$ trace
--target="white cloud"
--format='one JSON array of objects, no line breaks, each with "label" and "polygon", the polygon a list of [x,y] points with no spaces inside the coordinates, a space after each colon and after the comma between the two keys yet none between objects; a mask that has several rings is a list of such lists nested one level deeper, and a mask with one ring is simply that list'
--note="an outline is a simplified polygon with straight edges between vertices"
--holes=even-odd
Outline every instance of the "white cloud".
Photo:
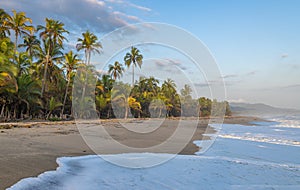
[{"label": "white cloud", "polygon": [[136,9],[140,9],[139,10],[148,12],[152,11],[150,8],[142,6],[132,3],[129,2],[125,0],[106,0],[106,2],[118,4],[123,5],[128,7],[128,6]]},{"label": "white cloud", "polygon": [[248,102],[244,99],[242,98],[238,98],[240,99],[236,99],[228,100],[228,102],[233,103],[244,103]]},{"label": "white cloud", "polygon": [[[89,30],[101,33],[109,32],[117,28],[125,26],[129,23],[134,23],[142,21],[138,17],[133,15],[128,15],[120,10],[127,10],[125,8],[131,7],[140,11],[150,11],[150,9],[130,3],[129,1],[113,0],[105,1],[101,0],[32,0],[28,1],[24,0],[11,0],[7,1],[0,1],[0,7],[4,8],[9,14],[12,9],[26,12],[27,16],[33,19],[34,25],[43,24],[46,17],[61,20],[66,26],[69,30],[73,30],[79,33],[86,30]],[[121,7],[115,4],[117,2],[122,5]]]}]

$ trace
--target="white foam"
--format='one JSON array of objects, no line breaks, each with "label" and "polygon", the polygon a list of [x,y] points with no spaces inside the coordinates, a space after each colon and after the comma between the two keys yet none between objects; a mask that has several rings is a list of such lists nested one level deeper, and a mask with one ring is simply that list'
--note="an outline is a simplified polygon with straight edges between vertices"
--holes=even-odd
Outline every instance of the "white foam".
[{"label": "white foam", "polygon": [[[246,160],[223,157],[185,156],[180,155],[166,163],[152,168],[142,169],[130,169],[116,166],[106,162],[97,156],[91,156],[75,158],[60,158],[58,161],[60,167],[57,171],[45,173],[36,178],[31,178],[23,180],[8,189],[11,190],[24,190],[29,189],[40,190],[44,189],[67,190],[77,190],[120,189],[231,189],[236,186],[245,187],[250,187],[255,184],[262,187],[266,184],[271,187],[274,186],[284,188],[293,186],[299,188],[297,181],[299,179],[298,166],[293,167],[278,164],[273,166],[271,163],[250,162]],[[130,154],[123,154],[122,157],[133,156]],[[138,157],[143,154],[141,153],[136,155]]]},{"label": "white foam", "polygon": [[273,138],[261,136],[240,136],[228,134],[221,135],[221,133],[218,137],[231,139],[235,139],[251,141],[260,142],[270,143],[282,145],[299,146],[300,148],[300,142],[298,141],[283,139]]},{"label": "white foam", "polygon": [[[198,155],[179,155],[165,163],[154,167],[143,169],[131,169],[117,166],[109,163],[96,156],[88,156],[68,158],[64,157],[57,160],[59,167],[56,171],[46,172],[35,178],[28,178],[22,180],[8,190],[74,190],[123,189],[226,189],[300,189],[300,143],[291,139],[299,137],[299,130],[290,127],[286,129],[273,130],[280,128],[275,125],[286,125],[283,123],[261,126],[224,125],[222,129],[217,126],[220,133],[209,136],[216,141],[195,141],[195,145],[202,145],[207,144],[212,145],[208,151],[195,153]],[[134,154],[106,155],[126,160],[136,160],[138,164],[141,159],[147,157],[165,156],[166,154],[139,153]],[[299,125],[296,122],[285,124],[289,126],[295,126]]]}]

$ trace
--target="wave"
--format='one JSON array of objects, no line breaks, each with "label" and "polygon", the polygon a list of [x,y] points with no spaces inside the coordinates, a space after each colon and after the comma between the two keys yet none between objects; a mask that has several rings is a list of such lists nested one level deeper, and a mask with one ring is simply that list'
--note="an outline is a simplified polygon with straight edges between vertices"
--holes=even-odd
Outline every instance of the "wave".
[{"label": "wave", "polygon": [[300,121],[296,120],[278,120],[280,119],[276,120],[281,124],[274,125],[274,127],[281,128],[295,128],[300,129]]},{"label": "wave", "polygon": [[[267,183],[270,188],[281,186],[283,188],[291,186],[299,187],[298,180],[299,165],[254,161],[249,160],[232,158],[223,156],[202,156],[178,155],[173,159],[164,164],[155,167],[144,169],[130,169],[116,166],[105,161],[96,156],[79,157],[69,158],[58,158],[59,167],[56,171],[48,172],[42,174],[36,178],[28,178],[22,180],[7,190],[62,190],[66,189],[79,190],[87,189],[91,190],[102,189],[194,189],[231,189],[236,185],[242,185],[241,190],[254,184],[264,187]],[[127,156],[132,156],[129,154],[123,154],[122,157]],[[144,153],[140,153],[136,156],[145,155]]]},{"label": "wave", "polygon": [[218,137],[230,139],[246,140],[249,141],[260,142],[276,144],[283,145],[295,146],[299,146],[300,148],[300,143],[299,141],[283,139],[273,138],[261,136],[241,136],[229,134],[219,134]]},{"label": "wave", "polygon": [[300,169],[300,164],[286,163],[279,163],[264,161],[258,161],[247,159],[236,158],[223,156],[198,156],[202,159],[217,160],[221,160],[230,162],[238,164],[250,165],[263,166],[278,167],[290,169],[292,168],[296,168]]}]

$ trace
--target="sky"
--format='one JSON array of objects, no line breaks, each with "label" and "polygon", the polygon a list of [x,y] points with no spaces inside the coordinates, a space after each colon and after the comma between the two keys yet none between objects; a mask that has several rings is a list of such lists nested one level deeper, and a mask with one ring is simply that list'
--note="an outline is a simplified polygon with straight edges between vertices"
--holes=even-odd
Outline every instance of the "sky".
[{"label": "sky", "polygon": [[[195,36],[208,48],[215,60],[220,72],[220,79],[224,80],[226,91],[226,99],[232,102],[265,103],[273,106],[300,109],[300,21],[300,1],[294,0],[218,0],[189,0],[185,1],[179,0],[166,1],[158,0],[36,0],[27,1],[22,0],[4,0],[0,2],[0,7],[9,12],[13,9],[26,12],[28,16],[32,18],[35,25],[44,23],[44,18],[48,17],[61,20],[66,24],[66,28],[70,31],[68,44],[70,48],[74,47],[77,39],[84,31],[89,30],[96,33],[99,38],[120,27],[142,22],[156,22],[169,24],[181,28]],[[141,76],[153,75],[159,71],[164,71],[160,76],[171,75],[179,81],[183,80],[182,76],[196,85],[194,92],[205,92],[210,90],[204,83],[210,84],[216,83],[217,79],[205,80],[204,73],[193,72],[193,62],[179,52],[174,52],[170,48],[158,47],[151,51],[148,44],[140,48],[146,58],[145,63],[141,70],[136,71]],[[174,66],[178,73],[170,70],[170,66]],[[120,59],[120,55],[116,55],[114,59]],[[178,82],[180,88],[184,84]],[[200,74],[203,77],[197,78]]]}]

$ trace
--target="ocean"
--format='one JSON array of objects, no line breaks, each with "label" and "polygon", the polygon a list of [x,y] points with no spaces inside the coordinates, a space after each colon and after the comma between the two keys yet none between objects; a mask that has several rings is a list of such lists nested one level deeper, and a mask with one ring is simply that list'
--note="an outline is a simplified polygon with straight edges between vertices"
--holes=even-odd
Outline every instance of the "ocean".
[{"label": "ocean", "polygon": [[[251,125],[224,124],[217,135],[216,140],[208,150],[203,153],[199,152],[194,155],[178,155],[164,164],[149,168],[133,169],[117,166],[105,161],[98,156],[64,157],[56,159],[60,167],[55,171],[49,171],[42,174],[37,177],[24,179],[7,189],[12,190],[75,190],[122,189],[206,189],[282,189],[300,190],[300,115],[285,116],[268,118],[272,122],[256,122]],[[157,154],[145,153],[122,154],[118,155],[121,158],[132,158],[139,159],[140,157],[151,156],[155,157]],[[195,141],[195,145],[200,145],[202,141]]]}]

